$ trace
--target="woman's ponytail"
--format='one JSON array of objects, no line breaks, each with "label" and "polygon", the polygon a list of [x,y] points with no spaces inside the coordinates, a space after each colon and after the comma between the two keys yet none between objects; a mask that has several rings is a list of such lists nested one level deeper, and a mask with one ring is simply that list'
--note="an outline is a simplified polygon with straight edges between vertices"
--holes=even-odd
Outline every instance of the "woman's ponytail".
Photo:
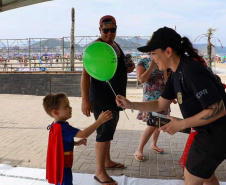
[{"label": "woman's ponytail", "polygon": [[182,37],[181,40],[182,41],[181,44],[182,47],[180,52],[183,52],[178,54],[182,54],[187,53],[188,56],[196,60],[201,63],[204,63],[201,56],[198,54],[198,50],[194,48],[193,47],[192,43],[190,41],[187,37]]}]

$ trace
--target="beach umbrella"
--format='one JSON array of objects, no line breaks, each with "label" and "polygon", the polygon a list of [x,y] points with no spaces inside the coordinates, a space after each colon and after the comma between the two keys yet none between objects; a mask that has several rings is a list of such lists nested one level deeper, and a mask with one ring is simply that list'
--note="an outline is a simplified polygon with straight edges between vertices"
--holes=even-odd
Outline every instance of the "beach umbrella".
[{"label": "beach umbrella", "polygon": [[74,56],[79,56],[84,54],[82,52],[78,52],[74,54],[76,55]]},{"label": "beach umbrella", "polygon": [[46,53],[41,56],[50,56]]},{"label": "beach umbrella", "polygon": [[132,53],[131,56],[135,57],[138,56],[140,56],[136,53]]},{"label": "beach umbrella", "polygon": [[224,56],[222,56],[221,59],[221,63],[225,63],[226,59],[226,55]]}]

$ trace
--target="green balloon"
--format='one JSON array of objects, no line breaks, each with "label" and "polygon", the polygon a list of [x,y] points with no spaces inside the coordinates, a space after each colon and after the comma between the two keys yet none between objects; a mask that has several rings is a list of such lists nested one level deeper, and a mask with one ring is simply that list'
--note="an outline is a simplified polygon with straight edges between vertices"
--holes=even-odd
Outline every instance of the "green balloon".
[{"label": "green balloon", "polygon": [[84,67],[88,73],[89,75],[98,80],[103,81],[109,81],[114,75],[116,71],[117,67],[117,57],[116,53],[112,47],[108,44],[103,42],[95,42],[91,44],[85,49],[83,56],[83,61]]}]

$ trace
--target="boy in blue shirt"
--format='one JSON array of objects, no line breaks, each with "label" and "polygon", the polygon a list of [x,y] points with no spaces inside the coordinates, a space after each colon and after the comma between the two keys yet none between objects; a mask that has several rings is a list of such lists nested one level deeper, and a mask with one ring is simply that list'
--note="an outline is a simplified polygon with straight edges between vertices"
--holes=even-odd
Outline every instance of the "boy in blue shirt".
[{"label": "boy in blue shirt", "polygon": [[[46,178],[47,178],[49,183],[52,183],[58,185],[72,185],[72,170],[71,170],[73,162],[73,152],[74,146],[78,146],[82,144],[86,145],[87,140],[85,139],[90,136],[100,125],[109,120],[112,119],[112,113],[109,111],[102,112],[97,120],[91,125],[84,130],[80,130],[69,125],[67,119],[71,118],[72,114],[72,109],[70,105],[69,101],[67,97],[64,93],[53,94],[49,93],[51,94],[46,95],[43,101],[43,106],[47,114],[54,119],[53,123],[47,128],[50,130],[49,134],[49,138],[47,156]],[[77,142],[74,142],[74,137],[83,138]]]}]

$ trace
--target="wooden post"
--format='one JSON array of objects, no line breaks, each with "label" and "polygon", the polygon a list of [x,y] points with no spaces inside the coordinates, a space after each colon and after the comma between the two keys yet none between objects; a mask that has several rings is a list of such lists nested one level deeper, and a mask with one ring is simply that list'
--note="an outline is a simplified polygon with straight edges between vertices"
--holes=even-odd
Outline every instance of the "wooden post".
[{"label": "wooden post", "polygon": [[65,64],[64,55],[64,36],[62,39],[62,48],[63,54],[62,52],[63,55],[63,57],[62,68],[64,72],[65,68],[64,62]]},{"label": "wooden post", "polygon": [[72,8],[72,12],[71,15],[72,19],[71,34],[71,40],[70,55],[70,59],[71,67],[71,71],[74,71],[74,8]]},{"label": "wooden post", "polygon": [[[29,49],[28,47],[29,51],[28,49],[29,53],[29,60],[28,58],[29,62],[29,71],[31,71],[31,50],[30,49],[31,45],[30,38],[29,39],[29,44],[28,45]],[[34,67],[35,69],[35,64]]]}]

